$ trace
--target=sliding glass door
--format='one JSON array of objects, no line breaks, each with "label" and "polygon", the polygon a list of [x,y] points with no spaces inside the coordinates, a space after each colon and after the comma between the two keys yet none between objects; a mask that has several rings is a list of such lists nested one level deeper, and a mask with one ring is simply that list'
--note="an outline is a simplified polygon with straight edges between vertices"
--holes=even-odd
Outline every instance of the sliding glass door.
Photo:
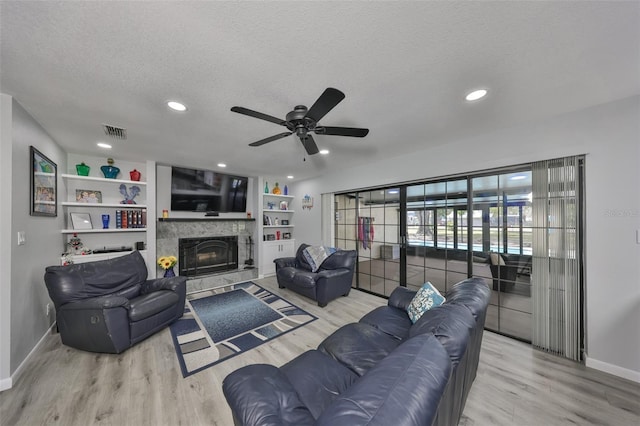
[{"label": "sliding glass door", "polygon": [[400,194],[398,188],[385,188],[377,190],[340,194],[335,196],[335,231],[337,247],[357,249],[358,253],[357,274],[356,272],[354,287],[383,296],[388,296],[394,288],[401,284],[401,264],[400,253],[401,243],[400,226],[401,222],[400,211]]},{"label": "sliding glass door", "polygon": [[[336,246],[358,250],[358,262],[353,287],[387,297],[398,284],[416,290],[429,280],[444,295],[452,285],[469,277],[481,277],[492,290],[485,328],[526,341],[532,341],[533,320],[532,315],[532,255],[534,251],[534,229],[539,239],[546,235],[554,236],[552,225],[534,227],[534,215],[536,199],[532,197],[532,167],[528,165],[485,173],[471,174],[459,177],[339,194],[335,196],[336,224]],[[552,190],[543,186],[540,192],[544,194]],[[549,201],[538,196],[539,203]],[[557,215],[548,218],[553,223]],[[570,193],[577,198],[578,191]]]}]

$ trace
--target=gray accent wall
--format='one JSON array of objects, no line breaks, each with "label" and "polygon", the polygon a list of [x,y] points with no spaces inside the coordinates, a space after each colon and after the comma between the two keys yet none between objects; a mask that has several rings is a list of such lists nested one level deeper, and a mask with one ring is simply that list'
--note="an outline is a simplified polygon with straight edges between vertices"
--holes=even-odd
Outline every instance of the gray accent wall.
[{"label": "gray accent wall", "polygon": [[371,164],[297,183],[295,190],[298,195],[307,193],[316,199],[314,209],[296,214],[296,240],[312,244],[322,243],[320,200],[321,194],[487,169],[586,153],[586,334],[587,366],[640,382],[640,261],[640,245],[636,240],[640,222],[640,96],[633,96],[618,101],[566,114],[541,122],[524,124],[462,140],[441,140],[438,147],[384,160],[372,159]]},{"label": "gray accent wall", "polygon": [[[11,185],[11,224],[10,235],[6,235],[3,227],[2,241],[10,241],[10,254],[11,270],[9,282],[1,281],[3,295],[6,291],[6,286],[10,286],[10,340],[6,341],[6,336],[2,335],[1,347],[9,347],[10,375],[14,375],[21,364],[47,332],[55,319],[55,314],[52,308],[50,316],[46,316],[46,306],[50,301],[43,279],[45,266],[59,264],[60,255],[64,249],[64,240],[60,231],[64,226],[63,212],[59,208],[57,217],[30,216],[30,146],[32,145],[58,165],[58,196],[64,193],[64,184],[60,176],[66,169],[66,154],[36,121],[17,101],[13,100],[11,115],[11,142],[3,141],[1,145],[11,144],[11,156],[12,168],[9,182],[3,178],[2,185]],[[26,232],[26,244],[17,246],[17,234],[20,230]],[[2,309],[7,308],[3,302]]]}]

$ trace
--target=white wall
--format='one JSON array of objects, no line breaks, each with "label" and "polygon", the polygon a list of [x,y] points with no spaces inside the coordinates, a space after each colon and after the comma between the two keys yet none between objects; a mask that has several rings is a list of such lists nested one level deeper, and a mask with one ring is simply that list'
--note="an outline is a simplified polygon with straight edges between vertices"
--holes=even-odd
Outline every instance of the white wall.
[{"label": "white wall", "polygon": [[[333,172],[321,178],[296,183],[296,194],[308,193],[319,201],[321,194],[474,171],[572,155],[586,154],[586,299],[587,365],[640,382],[640,247],[635,238],[640,224],[640,96],[633,96],[619,101],[567,114],[542,122],[515,127],[463,140],[404,156],[370,163],[363,167],[346,170],[342,173]],[[320,205],[296,215],[296,240],[314,245],[322,241]]]},{"label": "white wall", "polygon": [[[30,216],[30,194],[29,187],[31,167],[29,150],[32,145],[58,165],[58,196],[65,193],[60,173],[66,170],[66,154],[44,130],[14,99],[12,105],[12,119],[11,160],[13,164],[10,180],[5,181],[3,175],[3,185],[11,183],[11,228],[9,236],[3,234],[3,238],[10,239],[10,260],[11,264],[10,291],[11,333],[9,345],[10,349],[10,375],[15,375],[17,369],[46,333],[54,320],[54,315],[46,316],[46,306],[50,301],[43,279],[45,267],[49,265],[58,264],[63,247],[63,237],[59,230],[64,226],[63,214],[58,207],[58,217]],[[24,231],[26,235],[26,244],[17,246],[17,231]],[[3,287],[8,283],[2,282]]]}]

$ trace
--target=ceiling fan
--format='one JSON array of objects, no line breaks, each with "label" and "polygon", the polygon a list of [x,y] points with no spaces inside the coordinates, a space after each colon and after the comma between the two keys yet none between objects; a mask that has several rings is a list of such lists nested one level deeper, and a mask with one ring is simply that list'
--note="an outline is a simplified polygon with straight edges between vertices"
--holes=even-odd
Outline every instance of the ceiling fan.
[{"label": "ceiling fan", "polygon": [[245,108],[237,106],[232,107],[231,111],[271,122],[286,127],[289,131],[278,134],[249,144],[249,146],[259,146],[288,136],[294,133],[299,137],[302,144],[309,155],[317,154],[319,150],[310,132],[322,135],[360,137],[365,137],[370,129],[345,127],[334,127],[317,125],[319,121],[340,102],[345,98],[344,93],[334,88],[327,88],[309,109],[303,105],[299,105],[286,115],[286,120],[281,119]]}]

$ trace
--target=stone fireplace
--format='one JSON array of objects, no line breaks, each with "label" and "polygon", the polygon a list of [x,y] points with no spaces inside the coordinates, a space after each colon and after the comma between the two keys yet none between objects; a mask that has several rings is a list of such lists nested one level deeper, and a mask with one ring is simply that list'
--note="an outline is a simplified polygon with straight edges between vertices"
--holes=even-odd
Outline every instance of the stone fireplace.
[{"label": "stone fireplace", "polygon": [[[192,292],[250,280],[258,277],[258,269],[248,264],[252,254],[252,250],[248,241],[251,236],[255,241],[255,219],[243,219],[221,218],[159,218],[157,223],[156,238],[156,251],[159,257],[172,255],[178,258],[176,269],[179,275],[187,276],[187,292]],[[185,241],[190,250],[197,250],[197,255],[194,260],[185,260],[183,251]],[[158,267],[156,275],[162,276],[163,271]],[[185,240],[181,249],[180,240]],[[231,247],[230,256],[227,249]]]},{"label": "stone fireplace", "polygon": [[228,271],[232,271],[238,269],[238,236],[213,236],[214,237],[179,238],[178,242],[179,246],[179,275],[190,277],[198,277]]}]

